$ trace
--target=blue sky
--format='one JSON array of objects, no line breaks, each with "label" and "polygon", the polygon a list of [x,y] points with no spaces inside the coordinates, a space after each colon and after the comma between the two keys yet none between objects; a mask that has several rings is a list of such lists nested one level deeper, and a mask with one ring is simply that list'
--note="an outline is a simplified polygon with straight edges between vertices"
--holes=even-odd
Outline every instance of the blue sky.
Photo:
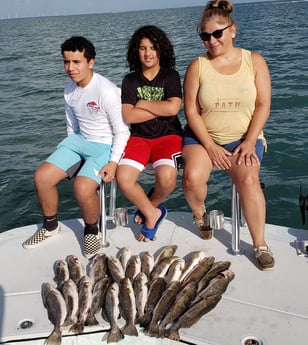
[{"label": "blue sky", "polygon": [[[74,0],[0,0],[0,18],[33,17],[39,16],[60,15],[95,13],[114,12],[120,12],[133,10],[169,8],[178,7],[197,6],[201,6],[205,5],[207,1],[203,0],[122,0],[81,0],[83,1]],[[234,0],[233,3],[256,2],[263,0]]]}]

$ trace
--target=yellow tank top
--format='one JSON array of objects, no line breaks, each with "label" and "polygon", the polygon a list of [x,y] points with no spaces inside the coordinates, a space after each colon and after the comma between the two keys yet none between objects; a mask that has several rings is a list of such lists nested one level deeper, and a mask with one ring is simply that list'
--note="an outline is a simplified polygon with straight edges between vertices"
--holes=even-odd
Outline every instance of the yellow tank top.
[{"label": "yellow tank top", "polygon": [[[242,49],[242,58],[241,65],[238,71],[231,75],[222,74],[216,71],[208,59],[206,55],[199,57],[199,74],[200,86],[198,98],[201,109],[201,115],[209,134],[216,143],[223,145],[245,138],[255,108],[256,92],[253,65],[250,51]],[[258,138],[263,140],[265,147],[266,143],[262,131]]]}]

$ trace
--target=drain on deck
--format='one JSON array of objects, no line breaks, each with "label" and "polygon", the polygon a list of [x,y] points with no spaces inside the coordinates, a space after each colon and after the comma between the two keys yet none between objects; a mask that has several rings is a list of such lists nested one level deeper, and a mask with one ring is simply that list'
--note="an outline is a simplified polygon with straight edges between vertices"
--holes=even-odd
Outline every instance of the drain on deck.
[{"label": "drain on deck", "polygon": [[30,320],[23,320],[25,321],[21,321],[18,326],[18,330],[19,328],[23,329],[27,329],[32,327],[33,326],[33,322]]},{"label": "drain on deck", "polygon": [[241,340],[241,345],[265,345],[265,344],[261,339],[254,336],[247,336]]}]

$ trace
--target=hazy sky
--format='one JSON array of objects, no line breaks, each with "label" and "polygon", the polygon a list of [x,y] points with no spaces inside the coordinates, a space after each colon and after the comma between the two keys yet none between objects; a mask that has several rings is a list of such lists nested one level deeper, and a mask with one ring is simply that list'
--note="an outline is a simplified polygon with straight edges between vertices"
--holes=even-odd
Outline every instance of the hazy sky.
[{"label": "hazy sky", "polygon": [[[81,0],[4,0],[0,0],[0,18],[30,17],[55,15],[96,13],[113,12],[118,12],[134,10],[168,8],[194,6],[202,6],[206,4],[207,0]],[[234,0],[233,3],[254,2],[263,1],[261,0]]]}]

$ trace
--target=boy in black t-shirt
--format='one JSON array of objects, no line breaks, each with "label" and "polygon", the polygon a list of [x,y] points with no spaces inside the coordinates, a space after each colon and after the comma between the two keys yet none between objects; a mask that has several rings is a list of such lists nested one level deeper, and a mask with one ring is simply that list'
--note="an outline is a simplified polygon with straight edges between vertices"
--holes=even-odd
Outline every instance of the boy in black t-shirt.
[{"label": "boy in black t-shirt", "polygon": [[[142,241],[153,240],[160,224],[167,214],[166,208],[158,205],[176,188],[178,164],[181,158],[182,140],[182,128],[177,115],[182,103],[182,93],[180,77],[175,68],[175,57],[171,42],[162,30],[154,26],[144,26],[135,31],[128,44],[127,59],[131,73],[124,77],[122,85],[122,114],[125,122],[130,125],[131,135],[122,158],[119,164],[116,177],[118,185],[123,193],[137,208],[133,221],[143,225],[138,239]],[[151,196],[147,196],[138,181],[140,174],[150,162],[155,172],[155,183],[153,192]]]}]

